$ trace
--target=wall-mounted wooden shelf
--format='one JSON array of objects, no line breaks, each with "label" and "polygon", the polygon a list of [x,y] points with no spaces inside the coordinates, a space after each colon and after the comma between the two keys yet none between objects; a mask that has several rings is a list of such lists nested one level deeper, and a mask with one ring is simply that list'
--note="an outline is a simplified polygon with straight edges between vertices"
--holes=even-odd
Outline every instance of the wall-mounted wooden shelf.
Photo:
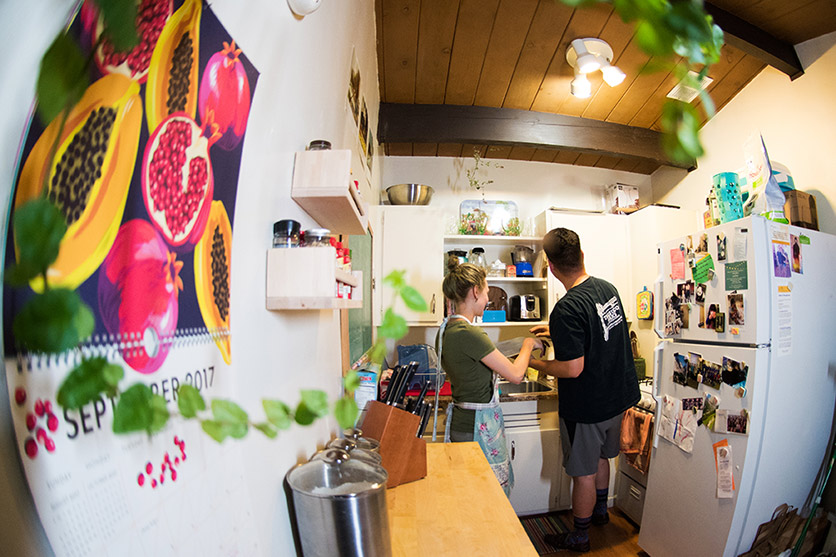
[{"label": "wall-mounted wooden shelf", "polygon": [[321,150],[296,152],[291,197],[323,227],[336,234],[365,235],[368,224],[368,206],[354,185],[351,170],[351,150]]},{"label": "wall-mounted wooden shelf", "polygon": [[[336,251],[334,247],[273,248],[267,251],[266,307],[270,310],[342,309],[362,308],[362,272],[356,271],[349,273],[336,268]],[[337,282],[352,286],[352,299],[336,297]]]}]

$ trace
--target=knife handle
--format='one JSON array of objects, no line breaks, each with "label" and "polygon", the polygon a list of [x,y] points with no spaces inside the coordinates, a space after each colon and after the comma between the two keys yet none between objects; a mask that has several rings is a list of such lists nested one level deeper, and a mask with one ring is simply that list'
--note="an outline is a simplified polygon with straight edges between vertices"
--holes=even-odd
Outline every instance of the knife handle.
[{"label": "knife handle", "polygon": [[422,404],[431,382],[428,378],[424,383],[420,392],[416,400],[416,402],[412,412],[414,414],[420,414],[421,404]]},{"label": "knife handle", "polygon": [[393,370],[391,375],[389,381],[384,402],[387,404],[392,404],[395,398],[395,392],[398,387],[400,378],[403,371],[401,366],[396,366]]},{"label": "knife handle", "polygon": [[396,392],[396,398],[393,404],[402,404],[404,396],[409,387],[411,381],[417,371],[418,363],[413,361],[406,365],[403,369],[402,377]]},{"label": "knife handle", "polygon": [[430,414],[430,405],[425,402],[421,402],[421,409],[419,413],[421,417],[420,424],[418,431],[416,436],[420,438],[423,437],[425,429],[427,425]]}]

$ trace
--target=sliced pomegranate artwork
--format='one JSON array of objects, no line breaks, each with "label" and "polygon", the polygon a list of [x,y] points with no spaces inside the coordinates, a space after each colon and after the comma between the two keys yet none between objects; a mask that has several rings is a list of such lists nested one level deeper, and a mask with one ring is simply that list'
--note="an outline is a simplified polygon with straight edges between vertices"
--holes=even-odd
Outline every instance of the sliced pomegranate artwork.
[{"label": "sliced pomegranate artwork", "polygon": [[211,56],[205,67],[199,88],[198,109],[202,123],[206,121],[208,112],[214,113],[212,118],[218,125],[218,131],[223,135],[216,145],[226,150],[234,150],[242,140],[246,127],[250,105],[250,86],[244,66],[240,59],[241,49],[237,49],[234,40],[229,43],[223,41],[223,49]]},{"label": "sliced pomegranate artwork", "polygon": [[142,0],[138,2],[136,25],[139,43],[128,52],[118,52],[106,36],[101,36],[104,30],[104,22],[96,5],[88,0],[82,6],[80,16],[83,28],[89,38],[91,46],[98,44],[93,58],[102,74],[120,73],[140,83],[146,81],[152,53],[163,28],[173,12],[173,0]]},{"label": "sliced pomegranate artwork", "polygon": [[99,313],[109,334],[118,335],[122,357],[131,368],[141,373],[150,374],[158,370],[167,357],[177,326],[179,310],[178,305],[179,293],[184,287],[179,274],[184,262],[177,260],[175,253],[170,251],[165,241],[150,223],[141,219],[133,219],[122,225],[111,249],[99,270],[98,291]]},{"label": "sliced pomegranate artwork", "polygon": [[210,120],[201,127],[186,113],[175,113],[163,120],[151,136],[146,145],[142,170],[143,197],[147,213],[153,224],[172,248],[179,252],[187,252],[192,250],[203,234],[209,214],[214,188],[214,181],[209,152],[210,146],[221,137],[216,124]]}]

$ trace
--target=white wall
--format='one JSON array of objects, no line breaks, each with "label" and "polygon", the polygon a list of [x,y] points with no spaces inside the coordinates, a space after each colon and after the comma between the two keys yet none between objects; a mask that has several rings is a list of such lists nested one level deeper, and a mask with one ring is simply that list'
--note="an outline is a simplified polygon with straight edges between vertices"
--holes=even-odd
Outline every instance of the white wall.
[{"label": "white wall", "polygon": [[[503,200],[514,201],[518,206],[521,222],[532,218],[552,206],[566,208],[597,211],[603,209],[603,193],[605,186],[618,182],[639,187],[640,202],[649,204],[651,196],[649,176],[640,174],[597,168],[548,163],[508,160],[486,159],[492,163],[499,163],[504,168],[490,168],[477,174],[481,180],[494,180],[485,187],[485,199],[490,200]],[[446,214],[452,227],[458,222],[459,206],[463,200],[481,199],[481,193],[470,188],[465,172],[475,165],[472,157],[455,158],[449,157],[386,157],[383,162],[381,189],[400,183],[423,183],[433,187],[434,194],[430,204]],[[385,191],[381,194],[385,200]]]},{"label": "white wall", "polygon": [[[250,114],[239,181],[234,226],[232,277],[233,369],[236,376],[236,400],[254,415],[262,415],[260,399],[266,395],[295,405],[301,388],[325,389],[333,401],[340,393],[339,317],[332,311],[270,312],[265,309],[265,251],[271,243],[273,221],[295,217],[305,229],[316,224],[290,197],[293,155],[312,139],[329,139],[336,148],[357,148],[353,121],[347,107],[346,96],[352,46],[356,47],[362,77],[361,94],[366,98],[372,130],[376,130],[378,101],[373,0],[347,0],[323,2],[319,10],[304,18],[294,17],[283,0],[214,0],[212,8],[260,73]],[[0,94],[4,110],[0,120],[0,211],[7,212],[18,147],[33,96],[38,61],[70,12],[71,1],[50,0],[32,3],[0,3],[0,35],[15,48],[7,63]],[[260,545],[265,555],[295,555],[282,483],[285,473],[300,460],[304,460],[336,433],[336,423],[331,419],[308,428],[294,427],[271,442],[256,434],[241,442],[226,442],[227,449],[242,453]],[[0,534],[0,547],[9,555],[50,555],[51,551],[39,523],[19,462],[12,430],[4,374],[0,373],[0,502],[4,518]],[[0,238],[5,243],[5,227]]]},{"label": "white wall", "polygon": [[750,135],[758,132],[762,134],[771,160],[782,163],[790,169],[797,189],[813,194],[817,201],[819,227],[823,232],[836,233],[836,169],[833,152],[836,141],[836,59],[836,33],[832,33],[798,46],[799,55],[806,67],[805,74],[793,81],[769,66],[703,127],[701,137],[706,153],[698,162],[698,168],[689,174],[671,169],[661,169],[654,173],[652,182],[655,201],[673,204],[703,212],[712,177],[715,173],[734,170],[743,167],[743,144]]}]

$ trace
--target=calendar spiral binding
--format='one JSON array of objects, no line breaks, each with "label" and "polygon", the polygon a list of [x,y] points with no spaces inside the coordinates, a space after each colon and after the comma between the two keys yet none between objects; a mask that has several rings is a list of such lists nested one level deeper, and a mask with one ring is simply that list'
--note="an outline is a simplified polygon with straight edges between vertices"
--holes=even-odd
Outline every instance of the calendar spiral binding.
[{"label": "calendar spiral binding", "polygon": [[[16,357],[18,371],[35,371],[60,367],[73,367],[78,365],[86,358],[103,357],[112,362],[117,360],[120,355],[138,355],[139,351],[145,349],[144,345],[143,334],[138,332],[111,334],[93,334],[76,347],[58,354],[51,354],[23,350],[19,350]],[[158,337],[158,350],[169,344],[169,350],[190,346],[215,342],[232,335],[228,327],[217,327],[213,328],[198,327],[175,330],[174,334]]]}]

